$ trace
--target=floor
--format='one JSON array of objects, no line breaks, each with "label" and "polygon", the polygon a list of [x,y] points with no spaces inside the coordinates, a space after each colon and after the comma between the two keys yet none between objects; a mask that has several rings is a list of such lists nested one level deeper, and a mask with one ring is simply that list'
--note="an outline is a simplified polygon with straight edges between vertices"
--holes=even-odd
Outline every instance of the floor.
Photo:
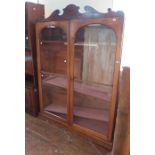
[{"label": "floor", "polygon": [[56,124],[51,124],[38,118],[33,117],[28,114],[25,114],[25,143],[25,147],[26,155],[109,155],[110,153],[102,147],[98,146],[91,141],[75,133],[72,133],[63,127]]}]

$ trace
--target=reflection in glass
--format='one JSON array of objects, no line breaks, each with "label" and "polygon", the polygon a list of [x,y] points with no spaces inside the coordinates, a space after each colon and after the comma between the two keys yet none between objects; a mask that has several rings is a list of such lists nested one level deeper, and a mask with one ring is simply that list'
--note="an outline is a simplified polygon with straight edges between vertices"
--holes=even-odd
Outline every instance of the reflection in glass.
[{"label": "reflection in glass", "polygon": [[50,27],[44,28],[41,33],[40,36],[40,41],[41,61],[42,82],[42,86],[43,100],[44,110],[49,113],[51,113],[60,117],[65,118],[67,117],[67,47],[65,43],[67,40],[66,34],[61,27],[51,26]]},{"label": "reflection in glass", "polygon": [[107,130],[109,118],[109,105],[111,101],[112,87],[113,76],[114,68],[115,54],[116,38],[115,34],[113,30],[103,25],[97,24],[91,24],[86,26],[79,29],[76,33],[74,47],[75,49],[74,68],[74,123],[79,125],[101,133],[107,133]]}]

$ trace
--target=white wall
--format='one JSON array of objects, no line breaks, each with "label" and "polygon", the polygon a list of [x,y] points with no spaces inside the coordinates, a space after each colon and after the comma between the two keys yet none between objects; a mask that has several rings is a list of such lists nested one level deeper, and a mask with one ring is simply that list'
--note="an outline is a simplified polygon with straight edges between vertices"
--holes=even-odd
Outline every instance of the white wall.
[{"label": "white wall", "polygon": [[[105,12],[107,11],[107,8],[112,8],[113,4],[113,0],[38,0],[39,2],[40,3],[45,5],[45,17],[48,17],[54,10],[59,9],[61,12],[62,14],[62,9],[66,7],[69,4],[74,4],[78,6],[80,6],[80,8],[82,8],[86,5],[89,5],[98,10],[98,11]],[[80,9],[80,12],[83,12],[83,9]]]},{"label": "white wall", "polygon": [[[113,9],[116,10],[122,10],[124,12],[125,16],[125,20],[124,35],[123,41],[122,56],[121,66],[130,66],[131,62],[132,59],[133,61],[132,55],[133,57],[132,53],[134,52],[133,45],[131,45],[131,43],[135,38],[136,37],[132,37],[134,36],[132,35],[136,33],[133,28],[133,22],[129,22],[132,21],[133,16],[135,16],[135,13],[134,15],[132,10],[131,12],[131,6],[125,4],[127,3],[123,0],[114,0],[113,3]],[[135,42],[136,44],[136,41]]]},{"label": "white wall", "polygon": [[23,0],[26,2],[31,2],[38,3],[38,0]]}]

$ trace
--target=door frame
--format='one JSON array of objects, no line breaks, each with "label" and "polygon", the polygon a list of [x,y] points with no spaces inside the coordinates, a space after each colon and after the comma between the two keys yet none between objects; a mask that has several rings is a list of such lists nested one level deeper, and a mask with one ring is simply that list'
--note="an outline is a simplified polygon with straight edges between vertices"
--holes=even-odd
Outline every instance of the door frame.
[{"label": "door frame", "polygon": [[40,106],[40,114],[41,114],[46,117],[52,117],[54,121],[55,119],[59,120],[57,121],[63,123],[64,125],[69,124],[70,120],[69,119],[69,114],[70,110],[69,105],[70,105],[69,100],[70,93],[69,80],[69,69],[70,61],[69,63],[70,58],[69,45],[67,45],[67,77],[67,120],[61,117],[55,115],[51,113],[45,112],[44,109],[43,97],[42,90],[42,86],[41,69],[41,60],[40,53],[41,55],[40,46],[40,34],[43,29],[47,27],[53,25],[51,26],[56,26],[62,28],[63,30],[67,35],[67,43],[69,39],[69,25],[68,21],[50,21],[48,22],[40,22],[36,23],[36,36],[37,54],[37,65],[38,83],[39,94]]},{"label": "door frame", "polygon": [[[121,57],[122,33],[123,29],[122,20],[118,17],[111,18],[107,17],[108,18],[104,18],[86,19],[74,19],[70,21],[70,37],[69,35],[70,49],[71,56],[70,63],[70,108],[71,108],[70,111],[71,122],[70,122],[75,130],[77,130],[82,133],[84,133],[83,132],[89,136],[92,135],[93,138],[102,138],[110,142],[113,138],[113,136],[115,125],[116,116],[117,100],[117,94],[119,75],[120,69]],[[74,52],[75,54],[74,47],[74,41],[76,32],[82,27],[83,27],[90,24],[102,24],[110,28],[115,32],[116,40],[116,44],[115,61],[113,79],[112,96],[110,106],[109,118],[108,129],[108,133],[105,135],[102,134],[80,126],[73,123],[73,113],[74,99],[73,101],[74,95],[74,90],[73,86],[74,80]]]}]

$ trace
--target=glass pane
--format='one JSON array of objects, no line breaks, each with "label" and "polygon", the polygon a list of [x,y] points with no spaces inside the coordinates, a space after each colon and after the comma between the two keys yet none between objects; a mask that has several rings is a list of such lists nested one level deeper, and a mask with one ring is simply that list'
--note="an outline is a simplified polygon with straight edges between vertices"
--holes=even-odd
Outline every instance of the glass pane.
[{"label": "glass pane", "polygon": [[67,39],[66,34],[63,30],[62,28],[53,26],[49,26],[51,27],[44,28],[41,33],[40,35],[40,39],[41,63],[42,81],[42,85],[43,91],[42,89],[43,97],[43,101],[44,109],[45,111],[61,117],[66,118],[67,116],[67,43],[66,45]]},{"label": "glass pane", "polygon": [[75,47],[74,68],[74,116],[73,118],[75,123],[81,126],[101,133],[106,134],[107,132],[109,117],[109,108],[111,100],[113,76],[114,70],[115,54],[116,38],[115,34],[113,30],[103,25],[97,24],[91,24],[84,27],[80,28],[77,32],[75,36],[74,49]]}]

